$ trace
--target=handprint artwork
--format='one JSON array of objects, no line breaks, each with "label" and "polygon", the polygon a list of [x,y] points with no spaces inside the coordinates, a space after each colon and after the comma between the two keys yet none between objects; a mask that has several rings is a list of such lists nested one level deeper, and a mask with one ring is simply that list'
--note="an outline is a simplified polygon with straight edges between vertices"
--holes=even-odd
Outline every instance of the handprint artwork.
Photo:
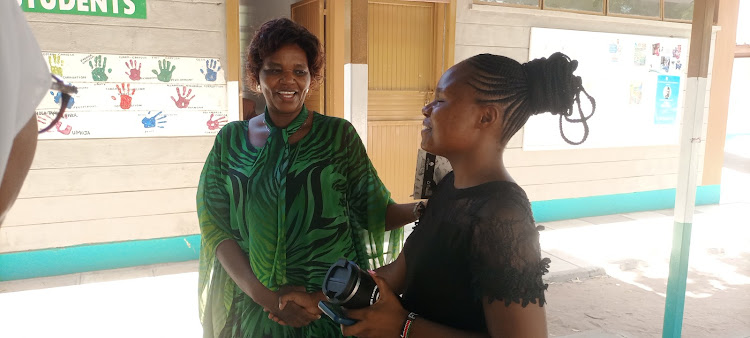
[{"label": "handprint artwork", "polygon": [[215,114],[211,114],[209,119],[206,123],[209,130],[215,130],[219,129],[227,123],[228,121],[226,116],[222,116],[218,118],[215,120],[213,120]]},{"label": "handprint artwork", "polygon": [[63,70],[62,68],[64,64],[64,62],[59,54],[53,54],[49,56],[48,55],[48,59],[51,73],[58,76],[63,76]]},{"label": "handprint artwork", "polygon": [[195,95],[192,96],[188,98],[191,94],[192,93],[192,89],[187,89],[187,87],[183,86],[182,89],[182,94],[180,94],[180,88],[176,88],[178,99],[175,99],[175,97],[171,97],[177,107],[178,108],[182,109],[187,108],[190,102],[195,96]]},{"label": "handprint artwork", "polygon": [[[135,92],[135,89],[130,90],[130,84],[128,84],[122,83],[123,86],[117,85],[118,93],[120,100],[120,108],[126,110],[131,108],[132,104],[132,96]],[[114,96],[110,97],[114,100],[118,99]]]},{"label": "handprint artwork", "polygon": [[[37,120],[39,128],[39,130],[41,130],[51,123],[52,119],[53,120],[50,116],[46,115],[37,115]],[[45,132],[48,133],[53,132],[52,128],[49,130]]]},{"label": "handprint artwork", "polygon": [[206,70],[200,69],[201,73],[205,75],[205,80],[211,82],[212,82],[216,81],[217,77],[217,72],[221,70],[221,66],[220,66],[218,61],[214,59],[208,59],[210,60],[206,60]]},{"label": "handprint artwork", "polygon": [[105,56],[102,62],[102,57],[103,56],[99,55],[94,58],[93,63],[89,60],[89,65],[92,70],[91,74],[94,81],[100,82],[107,81],[108,77],[107,73],[111,73],[112,69],[109,69],[105,71],[106,67],[107,58]]},{"label": "handprint artwork", "polygon": [[143,63],[139,64],[136,60],[131,60],[127,62],[126,61],[125,65],[129,70],[130,71],[124,73],[129,76],[129,78],[133,81],[137,81],[141,79],[141,75],[140,75],[142,64]]},{"label": "handprint artwork", "polygon": [[[47,71],[55,77],[68,80],[60,88],[46,89],[44,98],[36,108],[39,130],[49,126],[48,131],[40,135],[40,139],[67,139],[184,136],[216,134],[233,120],[228,112],[227,88],[225,64],[217,57],[179,57],[171,55],[110,54],[106,51],[94,49],[89,53],[76,53],[65,50],[48,50],[43,53],[43,59],[47,64]],[[52,123],[61,107],[66,109],[64,116]],[[63,94],[60,90],[70,93],[70,98]]]},{"label": "handprint artwork", "polygon": [[[148,129],[149,128],[153,128],[157,127],[160,128],[164,128],[164,123],[165,125],[167,121],[165,120],[166,116],[165,115],[159,116],[163,113],[160,110],[160,112],[152,116],[148,116],[144,117],[141,122],[142,122],[144,128]],[[148,115],[152,113],[149,111]]]},{"label": "handprint artwork", "polygon": [[176,66],[172,65],[171,62],[165,59],[158,61],[159,67],[159,73],[155,69],[151,71],[157,75],[157,79],[162,82],[168,82],[171,80],[173,71],[176,69]]},{"label": "handprint artwork", "polygon": [[[53,96],[54,102],[59,105],[62,99],[62,95],[60,91],[56,93],[54,91],[50,91],[50,95]],[[66,109],[68,109],[72,108],[75,102],[75,97],[71,96],[66,107]]]},{"label": "handprint artwork", "polygon": [[[66,117],[64,116],[55,124],[55,128],[58,133],[65,135],[70,135],[72,131],[72,127],[66,123]],[[41,130],[53,121],[53,118],[47,115],[37,115],[37,119],[40,131]],[[54,131],[52,128],[45,133],[50,133]],[[63,129],[63,125],[65,126]]]}]

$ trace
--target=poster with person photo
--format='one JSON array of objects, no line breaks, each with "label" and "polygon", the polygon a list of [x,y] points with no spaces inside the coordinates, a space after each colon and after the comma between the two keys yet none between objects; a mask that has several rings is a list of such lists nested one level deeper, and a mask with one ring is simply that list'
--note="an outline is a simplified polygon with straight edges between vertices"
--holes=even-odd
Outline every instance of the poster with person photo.
[{"label": "poster with person photo", "polygon": [[668,73],[670,69],[671,64],[671,60],[670,58],[666,56],[662,56],[661,59],[661,68],[663,71]]},{"label": "poster with person photo", "polygon": [[680,76],[659,75],[657,79],[655,112],[654,117],[654,124],[674,124],[677,118],[679,104]]}]

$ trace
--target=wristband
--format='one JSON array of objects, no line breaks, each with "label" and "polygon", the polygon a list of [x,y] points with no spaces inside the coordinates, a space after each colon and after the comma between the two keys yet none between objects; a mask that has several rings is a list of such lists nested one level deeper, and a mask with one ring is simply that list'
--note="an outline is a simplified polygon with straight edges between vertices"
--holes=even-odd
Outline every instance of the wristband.
[{"label": "wristband", "polygon": [[407,317],[405,321],[401,332],[402,332],[400,337],[403,338],[408,338],[412,323],[416,318],[418,316],[415,312],[410,312]]},{"label": "wristband", "polygon": [[422,217],[423,212],[426,207],[423,201],[418,201],[420,202],[416,203],[413,209],[413,214],[416,220],[417,218],[417,220]]}]

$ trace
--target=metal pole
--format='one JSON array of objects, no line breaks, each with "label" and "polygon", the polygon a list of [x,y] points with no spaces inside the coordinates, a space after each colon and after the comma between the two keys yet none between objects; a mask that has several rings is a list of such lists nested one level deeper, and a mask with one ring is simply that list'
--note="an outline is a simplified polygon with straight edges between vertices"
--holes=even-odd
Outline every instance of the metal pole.
[{"label": "metal pole", "polygon": [[713,20],[717,0],[695,0],[691,35],[685,108],[682,121],[678,178],[676,194],[673,238],[672,243],[663,328],[663,337],[681,337],[683,319],[692,224],[698,176],[699,151],[702,140],[702,129],[706,95],[709,54],[710,50]]}]

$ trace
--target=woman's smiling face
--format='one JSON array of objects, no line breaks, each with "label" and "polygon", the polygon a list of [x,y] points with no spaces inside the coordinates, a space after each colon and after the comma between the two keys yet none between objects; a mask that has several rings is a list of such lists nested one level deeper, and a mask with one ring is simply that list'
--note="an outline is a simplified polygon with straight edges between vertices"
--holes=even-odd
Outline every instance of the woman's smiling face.
[{"label": "woman's smiling face", "polygon": [[259,78],[260,87],[270,113],[283,114],[291,114],[298,113],[302,108],[311,84],[311,76],[308,67],[308,61],[304,50],[294,43],[283,46],[268,57],[264,58]]}]

